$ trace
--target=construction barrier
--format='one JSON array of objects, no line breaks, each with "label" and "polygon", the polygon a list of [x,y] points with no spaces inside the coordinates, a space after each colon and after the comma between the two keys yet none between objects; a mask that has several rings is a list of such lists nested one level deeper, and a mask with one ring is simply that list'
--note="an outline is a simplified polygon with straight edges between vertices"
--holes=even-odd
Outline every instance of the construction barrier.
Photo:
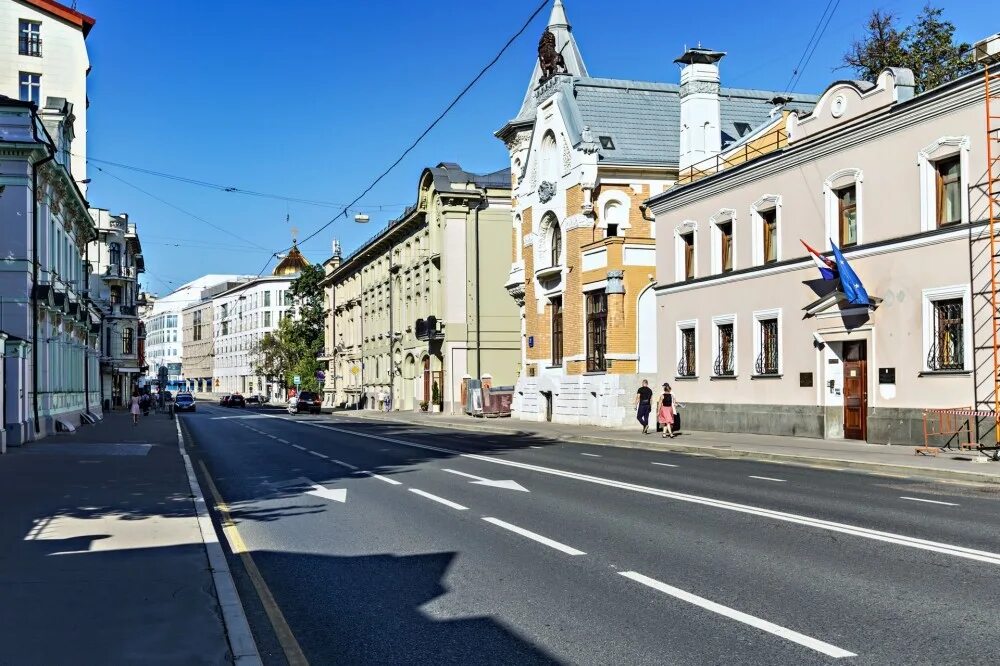
[{"label": "construction barrier", "polygon": [[920,447],[915,447],[915,454],[925,454],[936,455],[952,445],[951,439],[943,446],[930,446],[930,438],[934,436],[946,436],[954,439],[960,449],[977,449],[979,444],[973,444],[972,425],[972,418],[986,417],[997,423],[997,414],[991,411],[983,410],[976,410],[971,407],[958,407],[956,408],[930,409],[923,410],[923,423],[924,445]]}]

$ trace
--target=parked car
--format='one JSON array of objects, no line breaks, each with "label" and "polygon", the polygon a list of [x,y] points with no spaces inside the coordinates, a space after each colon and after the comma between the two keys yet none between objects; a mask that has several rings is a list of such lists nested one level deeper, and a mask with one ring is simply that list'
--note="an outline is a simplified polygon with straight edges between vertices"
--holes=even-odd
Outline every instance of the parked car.
[{"label": "parked car", "polygon": [[196,411],[196,403],[191,393],[178,393],[175,400],[175,411]]},{"label": "parked car", "polygon": [[307,391],[303,391],[289,401],[288,410],[289,414],[296,414],[306,412],[317,414],[321,413],[321,407],[322,403],[321,399],[317,394]]},{"label": "parked car", "polygon": [[238,393],[234,393],[230,395],[226,406],[231,407],[245,407],[246,403],[244,397]]},{"label": "parked car", "polygon": [[269,400],[267,396],[257,394],[246,397],[246,406],[254,405],[261,406],[267,404]]},{"label": "parked car", "polygon": [[228,406],[229,401],[231,396],[231,394],[225,394],[220,398],[219,402],[219,406],[224,406],[222,407]]}]

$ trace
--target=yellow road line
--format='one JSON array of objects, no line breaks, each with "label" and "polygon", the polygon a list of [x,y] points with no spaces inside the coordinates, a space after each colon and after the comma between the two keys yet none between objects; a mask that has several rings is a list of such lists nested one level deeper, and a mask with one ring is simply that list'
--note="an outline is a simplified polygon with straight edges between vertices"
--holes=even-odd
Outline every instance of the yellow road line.
[{"label": "yellow road line", "polygon": [[239,556],[252,582],[284,653],[289,666],[305,666],[309,664],[283,614],[268,587],[230,515],[229,509],[217,488],[203,461],[199,460],[203,475],[220,517],[222,529],[233,553]]}]

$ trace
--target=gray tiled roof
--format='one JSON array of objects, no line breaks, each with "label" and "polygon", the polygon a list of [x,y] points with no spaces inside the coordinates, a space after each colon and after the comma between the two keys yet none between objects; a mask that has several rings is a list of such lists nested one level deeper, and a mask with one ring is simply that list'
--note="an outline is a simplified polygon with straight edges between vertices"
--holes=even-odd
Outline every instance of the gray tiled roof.
[{"label": "gray tiled roof", "polygon": [[[626,80],[591,78],[576,78],[573,86],[583,125],[589,126],[594,137],[611,136],[615,149],[600,148],[599,154],[604,161],[619,163],[636,163],[677,164],[679,157],[680,98],[679,85]],[[770,119],[769,113],[773,107],[768,101],[782,93],[771,91],[722,88],[720,94],[722,143],[725,147],[739,140],[742,135],[735,125],[742,121],[753,129]],[[819,97],[812,95],[796,95],[786,108],[802,112],[810,111]]]}]

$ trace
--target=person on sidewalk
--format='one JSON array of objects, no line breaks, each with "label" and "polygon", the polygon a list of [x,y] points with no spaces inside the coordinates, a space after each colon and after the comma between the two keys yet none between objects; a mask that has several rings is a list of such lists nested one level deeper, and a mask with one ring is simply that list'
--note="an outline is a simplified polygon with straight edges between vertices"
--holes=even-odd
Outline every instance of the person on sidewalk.
[{"label": "person on sidewalk", "polygon": [[674,437],[672,430],[674,418],[674,402],[671,389],[669,383],[663,383],[663,392],[658,401],[657,410],[657,422],[663,425],[663,438]]},{"label": "person on sidewalk", "polygon": [[635,404],[637,412],[636,415],[638,421],[642,426],[642,434],[648,434],[649,417],[652,409],[651,402],[653,395],[653,391],[648,387],[649,381],[644,379],[640,388],[638,389],[635,400]]},{"label": "person on sidewalk", "polygon": [[134,427],[135,425],[137,427],[140,413],[140,401],[138,395],[133,394],[131,398],[130,412],[131,412]]}]

